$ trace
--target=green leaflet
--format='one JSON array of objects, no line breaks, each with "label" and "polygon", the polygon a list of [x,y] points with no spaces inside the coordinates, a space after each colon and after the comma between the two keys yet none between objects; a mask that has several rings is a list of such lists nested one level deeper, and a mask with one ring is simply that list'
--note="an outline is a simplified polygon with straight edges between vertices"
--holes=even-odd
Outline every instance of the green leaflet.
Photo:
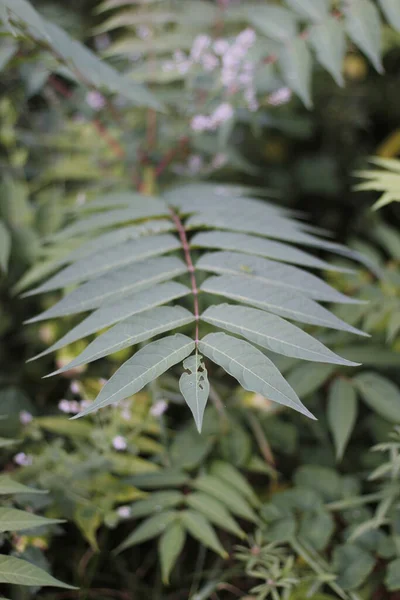
[{"label": "green leaflet", "polygon": [[218,500],[207,494],[200,492],[195,492],[186,496],[186,502],[189,507],[204,515],[207,519],[220,528],[225,530],[237,536],[242,539],[246,536],[245,532],[241,529],[235,520],[231,516],[225,506]]},{"label": "green leaflet", "polygon": [[389,421],[396,423],[400,423],[400,389],[389,380],[373,372],[366,371],[353,378],[352,381],[360,393],[362,398],[370,408]]},{"label": "green leaflet", "polygon": [[11,236],[5,224],[0,220],[0,269],[5,273],[7,272],[8,264],[11,248]]},{"label": "green leaflet", "polygon": [[201,286],[201,290],[218,295],[268,311],[275,313],[280,316],[305,323],[346,331],[360,335],[367,335],[341,320],[311,299],[298,293],[276,287],[268,289],[262,282],[254,279],[226,275],[208,278]]},{"label": "green leaflet", "polygon": [[138,392],[146,385],[163,373],[172,366],[184,359],[193,351],[195,344],[190,338],[181,334],[176,334],[151,343],[140,350],[130,359],[122,365],[104,386],[93,403],[74,418],[81,417],[106,406],[124,399]]},{"label": "green leaflet", "polygon": [[382,10],[386,18],[393,28],[400,32],[400,10],[399,3],[395,0],[378,0]]},{"label": "green leaflet", "polygon": [[188,476],[184,472],[177,469],[164,469],[154,473],[145,473],[131,477],[129,483],[142,489],[155,489],[173,487],[185,485],[188,481]]},{"label": "green leaflet", "polygon": [[199,350],[209,358],[218,364],[238,381],[243,388],[249,391],[259,393],[263,396],[282,405],[290,407],[313,419],[315,418],[300,401],[296,394],[275,366],[264,354],[249,343],[227,335],[223,333],[213,333],[208,335],[199,342]]},{"label": "green leaflet", "polygon": [[51,239],[58,241],[62,239],[80,235],[86,235],[90,232],[106,228],[130,221],[135,221],[147,218],[154,217],[164,216],[168,213],[168,209],[165,204],[160,202],[149,200],[148,205],[139,207],[113,210],[96,213],[86,218],[80,219],[71,225],[54,234]]},{"label": "green leaflet", "polygon": [[116,548],[115,552],[118,553],[128,548],[141,543],[158,536],[165,530],[167,526],[178,519],[179,515],[178,511],[166,511],[153,516],[143,522]]},{"label": "green leaflet", "polygon": [[46,493],[46,491],[28,487],[16,481],[14,481],[6,475],[0,475],[0,495],[26,494],[41,494]]},{"label": "green leaflet", "polygon": [[345,590],[350,590],[357,589],[366,579],[369,574],[375,566],[375,558],[368,552],[358,545],[348,543],[335,547],[333,553],[333,567],[338,575],[336,582]]},{"label": "green leaflet", "polygon": [[357,397],[353,386],[343,378],[337,378],[330,387],[329,392],[327,417],[329,426],[334,442],[336,453],[336,458],[339,462],[342,458],[356,421],[357,415]]},{"label": "green leaflet", "polygon": [[207,402],[210,388],[207,375],[207,371],[204,364],[203,358],[197,351],[194,356],[191,356],[184,361],[183,368],[187,371],[182,374],[179,383],[179,388],[184,398],[192,413],[199,433],[201,433],[202,424],[204,412]]},{"label": "green leaflet", "polygon": [[197,261],[196,268],[200,270],[205,270],[220,274],[236,274],[262,280],[267,285],[288,288],[296,292],[300,292],[316,300],[340,303],[360,303],[358,301],[341,294],[316,276],[296,267],[286,265],[257,256],[250,256],[235,252],[215,252],[205,254]]},{"label": "green leaflet", "polygon": [[70,293],[48,310],[26,322],[29,323],[82,312],[108,304],[118,299],[122,296],[148,288],[157,283],[173,278],[186,272],[187,268],[183,261],[175,257],[160,257],[146,260],[104,275],[94,280],[88,281]]},{"label": "green leaflet", "polygon": [[228,463],[220,460],[216,460],[211,465],[210,474],[223,480],[231,486],[248,500],[253,506],[257,507],[260,505],[260,501],[246,479],[235,467]]},{"label": "green leaflet", "polygon": [[198,490],[214,497],[227,507],[229,511],[241,518],[242,518],[254,523],[258,522],[257,516],[245,498],[233,487],[218,477],[211,475],[200,475],[193,483],[193,487]]},{"label": "green leaflet", "polygon": [[381,59],[381,23],[379,13],[374,3],[369,0],[352,0],[344,9],[346,20],[346,28],[349,35],[352,40],[367,56],[371,61],[378,72],[382,74],[383,70]]},{"label": "green leaflet", "polygon": [[0,507],[0,532],[26,530],[37,527],[65,522],[63,520],[57,519],[50,519],[30,513],[25,511],[12,508],[6,508]]},{"label": "green leaflet", "polygon": [[287,41],[293,39],[297,33],[297,24],[295,15],[290,11],[282,7],[276,6],[258,6],[252,5],[249,9],[247,15],[249,20],[260,32],[274,40],[279,41]]},{"label": "green leaflet", "polygon": [[180,521],[175,521],[168,525],[159,539],[158,552],[161,564],[162,578],[164,585],[168,585],[170,574],[185,544],[186,534],[185,530]]},{"label": "green leaflet", "polygon": [[343,62],[346,51],[346,41],[344,28],[340,22],[335,17],[327,17],[324,21],[314,25],[309,31],[309,40],[316,53],[317,58],[319,62],[332,76],[339,86],[344,86],[344,81],[342,71]]},{"label": "green leaflet", "polygon": [[385,578],[385,584],[389,591],[398,591],[400,588],[400,557],[389,562]]},{"label": "green leaflet", "polygon": [[40,286],[28,292],[25,296],[29,296],[61,288],[74,283],[93,279],[104,274],[105,272],[124,267],[132,263],[136,263],[151,257],[164,254],[180,248],[180,241],[175,237],[168,234],[157,236],[147,236],[138,240],[131,240],[98,253],[82,259],[67,267]]},{"label": "green leaflet", "polygon": [[94,200],[90,200],[73,208],[78,213],[82,213],[103,210],[114,210],[124,208],[138,209],[140,211],[147,210],[147,205],[152,212],[156,207],[157,210],[164,211],[166,210],[165,203],[159,198],[146,196],[132,191],[127,191],[125,192],[109,193],[98,197]]},{"label": "green leaflet", "polygon": [[299,37],[295,37],[288,42],[282,45],[279,55],[279,62],[283,77],[286,83],[301,99],[307,108],[312,108],[311,91],[312,58],[308,47],[307,42]]},{"label": "green leaflet", "polygon": [[[187,295],[191,291],[185,286],[175,282],[166,282],[141,291],[132,296],[130,295],[118,302],[99,308],[73,328],[69,332],[50,347],[32,359],[36,359],[61,348],[91,334],[96,332],[117,322],[130,318],[129,323],[133,315],[147,311],[163,304]],[[107,337],[103,339],[107,342],[110,340],[115,343],[112,333],[106,332],[106,334],[110,334],[111,338]],[[144,336],[145,330],[137,329],[136,334],[139,335],[141,330]],[[121,339],[121,343],[128,341],[129,337]],[[94,342],[96,348],[98,348],[96,342],[101,338],[97,338]],[[84,352],[92,352],[87,347]],[[100,347],[102,348],[102,342],[99,340]],[[142,327],[146,327],[145,321]],[[121,333],[123,330],[117,330]],[[163,314],[167,315],[168,311]],[[133,323],[137,322],[136,318]]]},{"label": "green leaflet", "polygon": [[[75,359],[65,366],[54,373],[52,375],[64,372],[81,365],[88,363],[133,345],[140,343],[167,331],[178,328],[194,321],[194,316],[185,308],[178,306],[172,307],[157,307],[130,318],[116,325],[93,340],[85,350]],[[137,295],[131,302],[132,306],[136,305]],[[181,284],[162,284],[180,286]],[[151,291],[155,291],[154,287]]]},{"label": "green leaflet", "polygon": [[149,235],[153,235],[170,231],[174,231],[175,226],[171,220],[160,219],[156,219],[125,227],[119,227],[116,229],[99,235],[82,243],[74,250],[68,254],[63,258],[62,263],[68,263],[96,253],[131,240],[140,238]]},{"label": "green leaflet", "polygon": [[329,15],[330,5],[329,0],[286,0],[286,2],[289,6],[301,16],[314,21],[319,22],[325,18]]},{"label": "green leaflet", "polygon": [[258,237],[245,234],[230,232],[218,232],[210,231],[197,233],[190,241],[191,247],[196,248],[217,248],[221,250],[230,250],[247,254],[257,255],[273,259],[309,267],[327,270],[339,271],[346,270],[329,263],[292,246],[263,238]]},{"label": "green leaflet", "polygon": [[217,553],[223,558],[228,558],[228,554],[224,549],[219,541],[214,529],[207,519],[199,512],[191,510],[186,510],[181,513],[182,524],[189,533],[202,544]]},{"label": "green leaflet", "polygon": [[0,555],[0,583],[24,585],[27,586],[38,586],[42,587],[47,586],[58,587],[68,589],[76,589],[78,588],[66,584],[56,579],[40,568],[24,560],[9,556]]},{"label": "green leaflet", "polygon": [[294,325],[277,316],[268,314],[263,311],[243,306],[221,304],[208,307],[200,319],[233,333],[241,335],[251,342],[277,353],[292,357],[319,362],[323,362],[353,366],[358,364],[342,358],[331,351],[320,342]]},{"label": "green leaflet", "polygon": [[295,368],[291,370],[287,377],[288,382],[299,396],[303,398],[309,395],[321,387],[323,384],[332,374],[335,370],[334,366],[327,364],[320,364],[313,363],[309,364],[295,366]]},{"label": "green leaflet", "polygon": [[130,518],[139,518],[147,516],[153,513],[161,512],[174,507],[182,503],[184,499],[183,494],[175,490],[164,491],[156,492],[146,497],[145,499],[137,501],[131,506],[130,513]]},{"label": "green leaflet", "polygon": [[137,105],[159,109],[160,105],[153,95],[143,86],[138,85],[123,76],[110,66],[102,61],[90,50],[79,42],[73,39],[62,29],[56,25],[42,18],[40,14],[25,0],[1,0],[0,4],[10,10],[13,20],[17,17],[22,23],[27,25],[29,33],[35,38],[48,44],[67,64],[71,64],[85,83],[91,84],[95,87],[103,87],[113,92],[123,95]]}]

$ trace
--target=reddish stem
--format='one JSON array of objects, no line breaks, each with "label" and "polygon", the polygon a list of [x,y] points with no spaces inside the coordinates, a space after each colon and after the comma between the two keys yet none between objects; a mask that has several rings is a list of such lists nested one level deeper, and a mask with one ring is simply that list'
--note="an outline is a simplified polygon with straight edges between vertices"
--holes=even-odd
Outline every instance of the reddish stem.
[{"label": "reddish stem", "polygon": [[161,175],[168,167],[179,152],[185,147],[189,140],[189,137],[182,137],[179,141],[178,145],[170,150],[162,159],[158,165],[157,165],[155,173],[157,177]]},{"label": "reddish stem", "polygon": [[194,304],[194,314],[196,323],[195,336],[195,343],[197,348],[199,340],[199,312],[198,291],[195,273],[195,269],[191,257],[189,244],[187,239],[185,227],[176,212],[171,207],[170,209],[171,217],[177,229],[181,242],[189,275],[190,275],[192,292]]}]

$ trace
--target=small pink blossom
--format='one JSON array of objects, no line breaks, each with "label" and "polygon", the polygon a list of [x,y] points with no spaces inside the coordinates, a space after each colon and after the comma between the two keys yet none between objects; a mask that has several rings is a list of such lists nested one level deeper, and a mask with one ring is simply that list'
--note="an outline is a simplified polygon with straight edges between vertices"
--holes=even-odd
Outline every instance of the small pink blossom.
[{"label": "small pink blossom", "polygon": [[113,438],[112,442],[112,446],[113,446],[115,450],[120,451],[126,450],[127,446],[127,442],[125,438],[120,435],[118,435]]},{"label": "small pink blossom", "polygon": [[70,385],[70,389],[73,394],[79,395],[80,393],[80,388],[78,382],[74,380],[75,381],[72,381]]},{"label": "small pink blossom", "polygon": [[19,419],[21,424],[26,425],[30,423],[33,419],[33,418],[32,414],[27,411],[24,410],[19,413]]},{"label": "small pink blossom", "polygon": [[292,91],[287,87],[282,87],[272,93],[268,96],[268,103],[273,106],[279,106],[288,102],[289,102],[292,96]]},{"label": "small pink blossom", "polygon": [[241,32],[236,38],[236,43],[247,48],[251,47],[254,43],[256,39],[256,35],[254,30],[250,28],[247,28]]},{"label": "small pink blossom", "polygon": [[97,111],[103,109],[105,105],[105,100],[104,96],[100,93],[94,90],[91,90],[86,96],[86,101],[87,103],[92,109]]},{"label": "small pink blossom", "polygon": [[233,107],[228,103],[223,103],[217,107],[213,113],[211,117],[214,126],[217,126],[227,121],[233,117],[234,113]]},{"label": "small pink blossom", "polygon": [[211,44],[211,38],[207,35],[202,34],[196,37],[194,41],[191,49],[190,56],[193,61],[198,62],[200,59],[203,53]]},{"label": "small pink blossom", "polygon": [[117,513],[121,518],[125,519],[129,518],[131,515],[131,510],[129,506],[121,506],[117,509]]},{"label": "small pink blossom", "polygon": [[196,116],[192,118],[191,124],[191,128],[195,131],[200,132],[210,129],[212,125],[210,118],[206,116],[202,115],[196,115]]},{"label": "small pink blossom", "polygon": [[228,50],[229,48],[229,44],[227,40],[223,39],[219,39],[214,42],[213,47],[215,53],[220,56],[224,55]]},{"label": "small pink blossom", "polygon": [[16,454],[13,459],[15,463],[19,465],[20,466],[28,466],[32,465],[33,461],[33,457],[30,455],[25,454],[24,452],[19,452],[21,453]]},{"label": "small pink blossom", "polygon": [[159,417],[163,415],[169,406],[165,400],[159,400],[154,404],[150,410],[150,414],[155,417]]}]

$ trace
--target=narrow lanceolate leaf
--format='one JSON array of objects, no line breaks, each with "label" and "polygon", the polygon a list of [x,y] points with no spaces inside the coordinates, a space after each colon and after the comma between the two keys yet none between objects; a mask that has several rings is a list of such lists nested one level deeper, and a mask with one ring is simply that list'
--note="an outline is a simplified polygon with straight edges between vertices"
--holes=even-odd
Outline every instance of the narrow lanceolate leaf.
[{"label": "narrow lanceolate leaf", "polygon": [[217,460],[212,463],[210,470],[211,475],[219,478],[227,483],[231,486],[250,502],[254,506],[259,506],[260,502],[248,481],[235,467],[228,463],[220,460]]},{"label": "narrow lanceolate leaf", "polygon": [[359,330],[349,325],[309,298],[298,293],[280,288],[269,289],[259,280],[242,278],[229,275],[208,278],[202,285],[201,290],[218,295],[274,313],[280,316],[301,322],[350,332],[362,335],[367,335]]},{"label": "narrow lanceolate leaf", "polygon": [[345,32],[342,24],[335,17],[329,17],[322,22],[315,25],[309,29],[309,40],[316,53],[317,58],[319,62],[332,76],[339,86],[343,86],[344,82],[342,72],[343,61],[346,51],[346,43]]},{"label": "narrow lanceolate leaf", "polygon": [[140,350],[130,359],[122,365],[104,386],[94,402],[76,417],[80,417],[126,398],[136,393],[171,367],[184,359],[194,350],[195,344],[190,338],[181,334],[176,334],[151,343]]},{"label": "narrow lanceolate leaf", "polygon": [[393,28],[400,32],[400,10],[398,0],[379,0],[379,3],[384,14],[387,20]]},{"label": "narrow lanceolate leaf", "polygon": [[313,21],[319,22],[328,16],[330,8],[330,4],[329,0],[286,0],[288,6],[302,16]]},{"label": "narrow lanceolate leaf", "polygon": [[177,520],[179,512],[170,510],[172,511],[166,511],[155,515],[146,520],[142,523],[117,547],[116,552],[120,552],[128,548],[141,543],[158,536],[173,522]]},{"label": "narrow lanceolate leaf", "polygon": [[0,268],[4,273],[7,272],[9,256],[10,256],[11,244],[11,236],[8,230],[3,221],[0,221]]},{"label": "narrow lanceolate leaf", "polygon": [[2,475],[0,478],[0,495],[28,494],[40,494],[47,493],[43,490],[39,490],[34,488],[31,488],[11,479],[7,475]]},{"label": "narrow lanceolate leaf", "polygon": [[59,273],[51,278],[44,284],[28,292],[25,296],[29,296],[45,292],[62,288],[73,283],[90,280],[102,275],[108,271],[121,268],[133,263],[139,262],[148,258],[176,250],[180,247],[180,243],[178,239],[171,235],[166,234],[158,236],[147,236],[138,240],[131,240],[119,245],[82,259],[64,269]]},{"label": "narrow lanceolate leaf", "polygon": [[371,0],[352,0],[344,9],[346,20],[346,28],[349,35],[352,40],[366,55],[371,61],[378,72],[382,73],[383,69],[381,61],[381,22],[378,10]]},{"label": "narrow lanceolate leaf", "polygon": [[296,17],[292,12],[282,7],[269,5],[265,6],[258,6],[250,5],[248,12],[248,18],[258,30],[267,36],[277,41],[290,40],[296,36],[297,28]]},{"label": "narrow lanceolate leaf", "polygon": [[37,586],[41,587],[48,586],[70,589],[78,589],[56,579],[42,569],[24,560],[9,556],[0,555],[0,583],[13,584],[29,586]]},{"label": "narrow lanceolate leaf", "polygon": [[184,527],[180,521],[175,521],[170,524],[163,532],[159,540],[158,551],[161,566],[162,578],[164,585],[168,585],[170,574],[185,544],[186,534]]},{"label": "narrow lanceolate leaf", "polygon": [[[158,307],[144,312],[112,327],[111,329],[93,340],[93,341],[79,356],[67,365],[55,372],[52,375],[64,372],[81,365],[86,364],[123,349],[147,340],[167,331],[181,327],[194,321],[194,315],[184,308],[179,306],[173,307]],[[133,304],[136,299],[132,299]]]},{"label": "narrow lanceolate leaf", "polygon": [[208,380],[207,371],[204,364],[203,358],[197,351],[194,356],[191,356],[184,361],[183,368],[187,371],[182,374],[179,383],[179,387],[182,394],[193,415],[199,433],[201,433],[202,424],[204,412],[208,399],[210,386]]},{"label": "narrow lanceolate leaf", "polygon": [[178,505],[183,502],[184,498],[183,494],[176,490],[170,490],[166,491],[162,491],[156,492],[146,497],[145,499],[137,501],[131,506],[130,513],[130,517],[136,519],[150,515],[156,512],[160,512]]},{"label": "narrow lanceolate leaf", "polygon": [[224,558],[228,558],[228,554],[219,541],[214,529],[208,520],[199,512],[192,510],[186,510],[181,513],[182,524],[188,532],[188,533],[196,539],[203,545],[212,550]]},{"label": "narrow lanceolate leaf", "polygon": [[236,379],[244,389],[257,393],[271,400],[294,409],[311,418],[315,418],[302,403],[294,391],[289,385],[274,364],[259,350],[249,343],[222,333],[213,333],[205,336],[199,343],[199,350],[212,361],[216,363]]},{"label": "narrow lanceolate leaf", "polygon": [[343,269],[318,258],[292,246],[262,238],[245,234],[224,231],[218,232],[210,231],[197,233],[191,240],[191,247],[196,248],[216,248],[224,250],[230,250],[263,257],[314,268],[337,271],[347,271],[347,269]]},{"label": "narrow lanceolate leaf", "polygon": [[111,193],[100,196],[93,200],[90,200],[82,204],[75,207],[75,210],[80,213],[101,210],[115,210],[119,208],[127,208],[143,210],[147,210],[148,205],[151,211],[155,209],[168,212],[166,209],[165,203],[161,199],[142,195],[134,192],[120,192],[118,193]]},{"label": "narrow lanceolate leaf", "polygon": [[173,278],[186,272],[187,268],[183,261],[175,257],[162,257],[149,259],[110,273],[91,281],[85,283],[65,297],[48,310],[27,321],[29,323],[86,311],[118,300],[122,296],[148,288],[157,283]]},{"label": "narrow lanceolate leaf", "polygon": [[337,460],[341,460],[354,427],[357,416],[357,399],[354,387],[348,382],[342,378],[337,378],[330,387],[328,403],[328,412],[327,414],[329,427],[332,434],[335,447]]},{"label": "narrow lanceolate leaf", "polygon": [[202,475],[193,482],[193,487],[198,490],[214,497],[227,507],[231,513],[239,517],[255,523],[258,522],[257,516],[243,495],[233,487],[217,476],[209,475]]},{"label": "narrow lanceolate leaf", "polygon": [[[35,357],[36,359],[61,348],[80,339],[103,329],[118,322],[163,304],[182,297],[191,292],[188,287],[176,282],[166,282],[129,296],[118,302],[102,307],[95,311],[49,348]],[[121,343],[127,342],[129,338],[121,338]],[[110,338],[106,336],[105,340],[110,342]],[[112,338],[112,344],[116,340]],[[135,331],[139,334],[140,330]]]},{"label": "narrow lanceolate leaf", "polygon": [[248,307],[224,304],[209,307],[201,316],[202,320],[235,334],[239,334],[251,342],[277,353],[296,358],[307,360],[352,366],[357,366],[357,364],[340,357],[328,349],[320,342],[291,323],[277,316],[268,314],[264,311]]},{"label": "narrow lanceolate leaf", "polygon": [[352,379],[360,393],[364,401],[370,408],[389,421],[396,423],[400,423],[400,391],[398,387],[389,380],[373,372],[364,372]]},{"label": "narrow lanceolate leaf", "polygon": [[300,292],[316,300],[341,303],[358,303],[358,301],[341,294],[316,276],[293,266],[286,265],[257,256],[249,256],[234,252],[216,252],[204,254],[196,263],[197,269],[223,274],[237,274],[256,279],[262,280],[268,286],[276,286],[290,289],[296,292]]},{"label": "narrow lanceolate leaf", "polygon": [[92,239],[83,242],[74,250],[65,256],[61,263],[70,263],[82,258],[96,253],[126,242],[130,240],[138,239],[150,235],[154,235],[175,230],[175,224],[170,220],[160,219],[151,220],[138,224],[125,227],[119,227],[116,229],[96,236]]},{"label": "narrow lanceolate leaf", "polygon": [[306,40],[296,37],[282,45],[279,55],[280,60],[279,62],[283,77],[286,83],[302,100],[306,107],[310,108],[312,104],[310,88],[311,88],[312,58]]},{"label": "narrow lanceolate leaf", "polygon": [[246,535],[229,513],[225,506],[218,500],[207,494],[200,492],[195,492],[186,496],[186,502],[189,507],[201,513],[216,526],[229,532],[243,539]]},{"label": "narrow lanceolate leaf", "polygon": [[37,527],[55,524],[64,522],[62,520],[56,519],[50,519],[21,510],[10,508],[0,508],[0,532],[26,530]]},{"label": "narrow lanceolate leaf", "polygon": [[80,219],[71,225],[63,229],[52,236],[52,239],[57,240],[81,235],[85,235],[96,230],[108,228],[125,222],[136,221],[147,218],[153,217],[164,216],[168,214],[168,207],[162,202],[152,200],[147,203],[149,204],[139,207],[113,210],[96,213],[84,219]]}]

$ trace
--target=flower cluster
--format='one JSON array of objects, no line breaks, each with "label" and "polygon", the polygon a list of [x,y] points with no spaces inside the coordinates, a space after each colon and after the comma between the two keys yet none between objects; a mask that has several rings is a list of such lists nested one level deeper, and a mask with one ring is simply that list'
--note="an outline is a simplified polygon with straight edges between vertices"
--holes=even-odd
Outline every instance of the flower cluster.
[{"label": "flower cluster", "polygon": [[[175,52],[172,59],[163,65],[164,71],[176,71],[182,75],[186,75],[191,70],[200,68],[203,72],[210,73],[215,72],[215,76],[222,87],[222,92],[225,99],[240,95],[249,110],[254,111],[258,108],[254,83],[255,75],[255,66],[248,58],[248,53],[256,40],[256,35],[253,29],[247,28],[238,34],[233,40],[229,40],[221,38],[214,41],[207,35],[198,35],[195,39],[189,54],[179,50]],[[214,130],[233,116],[234,110],[231,103],[225,101],[218,106],[211,115],[198,114],[191,120],[191,126],[194,131],[198,132]]]}]

